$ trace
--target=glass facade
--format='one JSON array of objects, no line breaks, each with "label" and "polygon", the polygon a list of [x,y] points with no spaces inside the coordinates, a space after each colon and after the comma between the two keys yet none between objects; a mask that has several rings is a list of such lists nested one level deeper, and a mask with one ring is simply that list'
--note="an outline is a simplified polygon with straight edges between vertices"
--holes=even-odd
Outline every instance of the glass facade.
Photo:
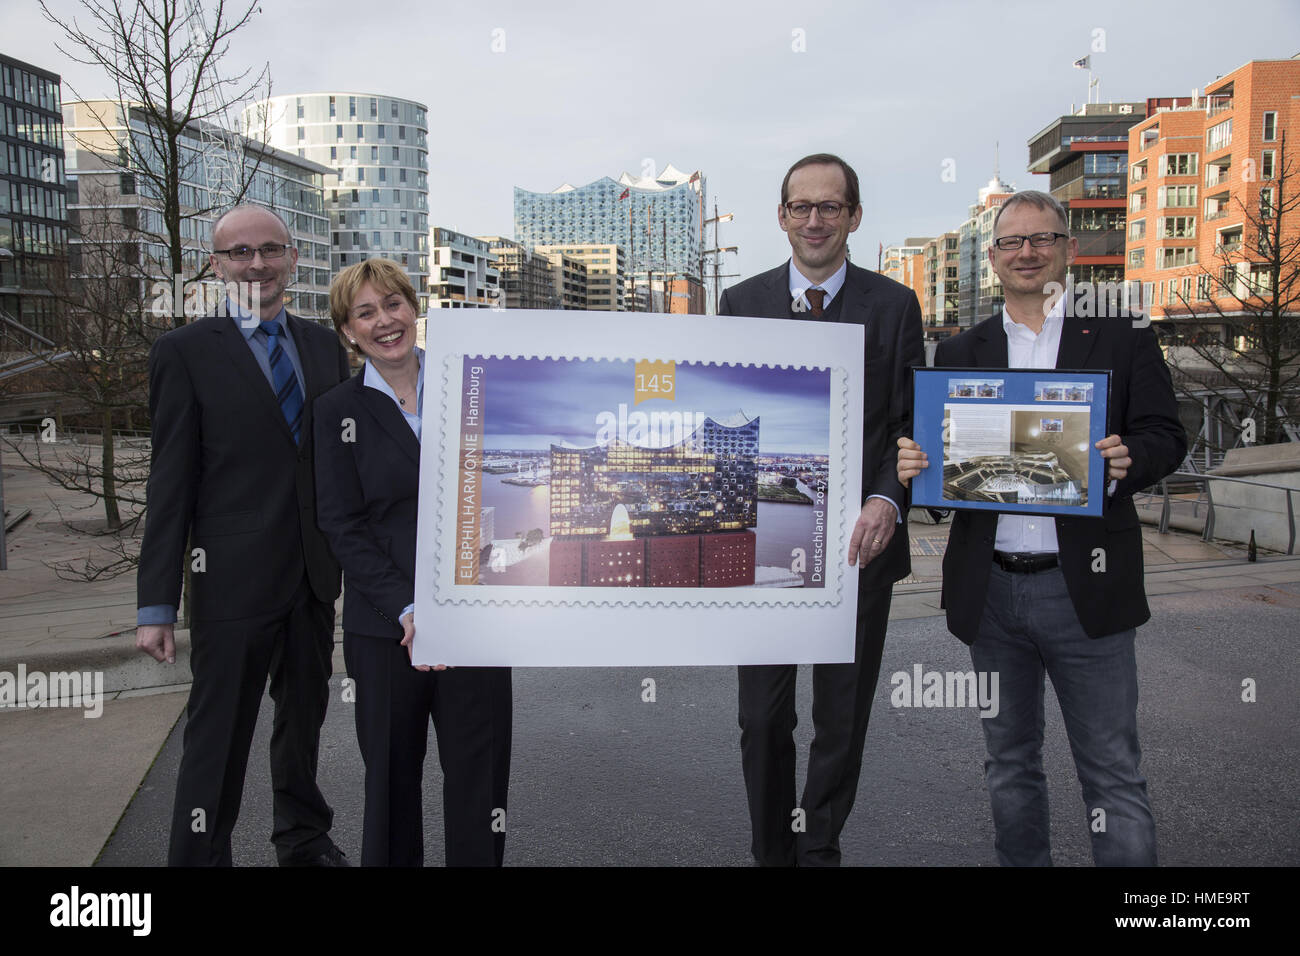
[{"label": "glass facade", "polygon": [[[286,221],[299,257],[287,307],[297,314],[323,322],[328,321],[328,288],[330,277],[329,222],[325,211],[322,187],[325,170],[315,164],[226,130],[187,128],[180,143],[180,188],[183,271],[188,277],[205,269],[212,246],[211,225],[231,200],[232,185],[247,177],[243,200],[271,207]],[[68,183],[71,218],[88,228],[107,219],[104,209],[121,210],[125,227],[138,231],[139,251],[145,272],[163,279],[172,270],[162,214],[162,201],[148,172],[160,175],[163,167],[156,140],[150,135],[148,114],[138,106],[123,107],[105,100],[65,103],[64,113],[69,142]],[[71,249],[76,260],[78,242],[74,234]]]},{"label": "glass facade", "polygon": [[617,244],[627,250],[628,268],[634,273],[667,272],[699,278],[701,258],[701,230],[705,193],[705,178],[696,174],[693,180],[674,181],[676,177],[660,181],[662,188],[643,188],[606,177],[583,186],[544,193],[514,188],[514,221],[516,238],[527,247],[587,244]]},{"label": "glass facade", "polygon": [[67,210],[59,75],[0,55],[0,311],[45,338],[56,338],[56,303],[50,289],[64,271],[67,258]]},{"label": "glass facade", "polygon": [[316,93],[273,97],[245,109],[241,120],[244,133],[328,167],[324,182],[332,272],[377,255],[403,265],[419,295],[421,312],[427,308],[429,291],[428,134],[427,108],[423,104],[399,98],[353,93]]}]

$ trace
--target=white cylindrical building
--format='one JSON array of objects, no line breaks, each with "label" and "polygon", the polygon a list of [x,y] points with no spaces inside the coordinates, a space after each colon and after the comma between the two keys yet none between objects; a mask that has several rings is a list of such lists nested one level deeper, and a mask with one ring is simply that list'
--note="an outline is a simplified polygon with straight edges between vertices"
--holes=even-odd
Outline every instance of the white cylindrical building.
[{"label": "white cylindrical building", "polygon": [[242,128],[245,135],[264,140],[278,148],[308,158],[332,170],[325,180],[325,202],[330,218],[331,261],[333,272],[376,255],[400,263],[407,271],[419,297],[421,315],[427,309],[429,286],[427,107],[415,101],[376,94],[338,92],[278,95],[251,105],[242,112]]}]

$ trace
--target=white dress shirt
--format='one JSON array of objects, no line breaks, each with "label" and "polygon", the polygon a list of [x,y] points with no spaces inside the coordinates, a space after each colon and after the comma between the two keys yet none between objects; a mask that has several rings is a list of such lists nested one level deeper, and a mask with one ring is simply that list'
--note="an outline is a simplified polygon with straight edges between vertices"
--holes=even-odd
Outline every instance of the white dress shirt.
[{"label": "white dress shirt", "polygon": [[[1011,319],[1004,306],[1002,319],[1008,345],[1008,367],[1012,369],[1038,368],[1050,369],[1056,366],[1063,325],[1065,296],[1061,296],[1046,318],[1040,331],[1036,334],[1026,326]],[[1055,553],[1059,550],[1054,517],[1045,515],[1001,515],[998,519],[994,548],[999,551],[1017,553]]]}]

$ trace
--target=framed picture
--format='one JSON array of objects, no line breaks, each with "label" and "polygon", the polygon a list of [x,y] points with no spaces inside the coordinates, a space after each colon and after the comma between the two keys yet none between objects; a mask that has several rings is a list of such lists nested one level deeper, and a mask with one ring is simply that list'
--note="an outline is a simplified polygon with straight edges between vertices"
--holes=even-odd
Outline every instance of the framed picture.
[{"label": "framed picture", "polygon": [[929,457],[929,467],[912,480],[912,505],[1031,514],[1101,516],[1105,499],[1105,461],[1094,444],[1106,436],[1110,372],[1099,371],[915,368],[914,373],[914,439]]},{"label": "framed picture", "polygon": [[482,311],[428,319],[416,580],[416,663],[463,665],[558,666],[831,662],[853,660],[858,569],[846,563],[847,546],[860,506],[864,332],[856,325],[755,318],[535,311]]}]

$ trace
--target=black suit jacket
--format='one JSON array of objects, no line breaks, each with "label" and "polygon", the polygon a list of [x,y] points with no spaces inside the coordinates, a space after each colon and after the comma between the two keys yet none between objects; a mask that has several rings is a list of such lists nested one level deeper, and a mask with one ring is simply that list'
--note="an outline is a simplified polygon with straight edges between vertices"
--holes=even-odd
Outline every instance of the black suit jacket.
[{"label": "black suit jacket", "polygon": [[414,592],[420,445],[395,403],[386,394],[363,385],[364,369],[317,399],[314,415],[318,521],[345,573],[344,631],[379,637],[401,638],[400,612],[414,601]]},{"label": "black suit jacket", "polygon": [[[904,285],[848,263],[838,320],[864,326],[864,409],[862,451],[862,501],[874,494],[885,495],[899,506],[903,518],[885,551],[859,572],[860,589],[885,587],[910,574],[910,555],[907,531],[908,492],[896,479],[897,438],[911,434],[912,419],[911,367],[925,364],[920,311],[915,294]],[[723,291],[718,314],[788,319],[792,318],[788,262]]]},{"label": "black suit jacket", "polygon": [[315,522],[315,486],[312,465],[312,399],[348,376],[347,356],[334,332],[287,313],[285,321],[301,360],[306,389],[301,447],[295,443],[273,391],[233,318],[213,315],[166,333],[155,342],[149,357],[152,463],[147,488],[147,518],[137,577],[138,606],[179,605],[184,564],[191,561],[191,548],[204,548],[204,571],[192,574],[192,612],[195,622],[243,619],[273,613],[291,604],[305,570],[316,598],[331,604],[339,594],[339,568]]},{"label": "black suit jacket", "polygon": [[[1056,368],[1112,371],[1107,434],[1120,434],[1134,462],[1111,496],[1102,518],[1055,517],[1060,564],[1075,611],[1089,636],[1099,637],[1138,626],[1151,617],[1144,590],[1141,528],[1131,494],[1154,484],[1178,468],[1186,454],[1187,444],[1168,370],[1151,328],[1134,328],[1129,318],[1082,319],[1068,315],[1064,320]],[[967,644],[974,642],[985,604],[997,525],[996,513],[956,510],[943,563],[943,600],[949,630]],[[1008,344],[1001,312],[937,346],[936,367],[1008,368]],[[1104,549],[1105,571],[1093,572],[1094,550]]]}]

